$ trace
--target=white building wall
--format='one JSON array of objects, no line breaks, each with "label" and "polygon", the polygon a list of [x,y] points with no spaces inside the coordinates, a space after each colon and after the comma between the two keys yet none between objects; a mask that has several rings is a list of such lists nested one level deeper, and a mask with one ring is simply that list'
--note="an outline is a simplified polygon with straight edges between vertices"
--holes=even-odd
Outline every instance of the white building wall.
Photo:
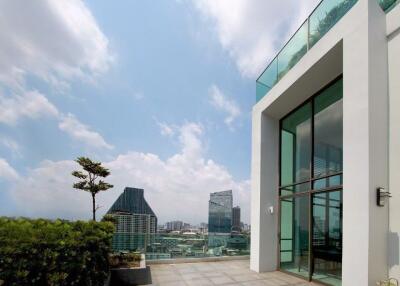
[{"label": "white building wall", "polygon": [[[343,71],[344,91],[343,103],[344,113],[344,168],[343,197],[344,201],[343,222],[343,286],[365,285],[376,285],[376,281],[388,278],[389,270],[392,277],[400,278],[399,256],[400,210],[400,178],[400,140],[400,33],[398,29],[400,25],[400,4],[386,16],[375,0],[360,0],[341,21],[335,25],[263,99],[253,107],[252,194],[252,233],[251,268],[256,271],[272,270],[277,267],[277,212],[273,216],[267,213],[268,206],[273,205],[277,211],[278,167],[279,137],[278,123],[281,118]],[[390,233],[389,230],[389,208],[376,206],[376,187],[389,187],[394,196],[390,201]],[[390,119],[389,116],[389,105],[388,86],[390,90]],[[390,120],[390,154],[389,151],[389,118]],[[388,41],[386,31],[392,31]],[[389,162],[390,164],[390,186],[389,183]]]},{"label": "white building wall", "polygon": [[388,254],[389,276],[400,280],[400,246],[399,238],[400,236],[400,4],[387,15],[388,54],[389,74],[389,83],[390,121],[389,125],[390,131],[389,136],[390,140],[389,151],[390,165],[389,180],[389,190],[393,196],[389,201],[389,213]]},{"label": "white building wall", "polygon": [[386,16],[374,0],[359,1],[359,8],[362,13],[362,18],[357,29],[352,33],[345,36],[343,42],[343,73],[344,77],[343,118],[344,125],[343,134],[343,258],[342,270],[343,285],[376,285],[376,282],[387,277],[387,247],[388,207],[377,207],[376,202],[376,188],[388,186],[388,149],[387,61]]}]

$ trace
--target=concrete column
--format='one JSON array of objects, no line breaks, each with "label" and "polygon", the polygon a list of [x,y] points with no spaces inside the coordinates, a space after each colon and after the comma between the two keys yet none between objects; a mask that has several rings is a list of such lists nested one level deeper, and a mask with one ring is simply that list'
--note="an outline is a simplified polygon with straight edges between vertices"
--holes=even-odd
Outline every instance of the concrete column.
[{"label": "concrete column", "polygon": [[388,187],[388,110],[386,16],[375,0],[359,0],[357,8],[360,20],[353,32],[344,36],[343,43],[343,75],[344,85],[343,108],[344,113],[343,118],[343,170],[344,174],[343,183],[343,253],[342,276],[343,286],[361,285],[376,285],[376,281],[387,278],[387,249],[388,207],[376,207],[376,187]]},{"label": "concrete column", "polygon": [[[252,146],[252,175],[251,210],[251,251],[250,268],[258,272],[273,271],[277,269],[277,256],[278,242],[277,237],[278,223],[278,205],[277,201],[278,193],[278,180],[279,172],[278,168],[279,144],[279,121],[259,111],[254,110],[252,124],[253,139]],[[272,206],[274,211],[271,215],[268,210]]]}]

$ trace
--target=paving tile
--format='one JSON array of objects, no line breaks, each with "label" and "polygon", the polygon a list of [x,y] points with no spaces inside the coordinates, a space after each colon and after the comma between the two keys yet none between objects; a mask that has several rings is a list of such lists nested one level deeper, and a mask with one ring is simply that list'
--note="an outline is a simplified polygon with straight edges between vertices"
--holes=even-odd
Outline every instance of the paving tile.
[{"label": "paving tile", "polygon": [[203,278],[202,279],[190,280],[184,282],[189,286],[208,286],[212,285],[212,283],[209,279]]},{"label": "paving tile", "polygon": [[236,282],[230,278],[226,276],[221,276],[219,277],[213,277],[209,278],[215,286],[216,285],[222,285]]},{"label": "paving tile", "polygon": [[178,275],[165,275],[163,276],[153,277],[153,278],[157,283],[164,282],[178,281],[182,281],[182,278]]},{"label": "paving tile", "polygon": [[245,286],[267,286],[269,285],[265,284],[265,282],[261,280],[258,280],[254,281],[247,281],[240,284],[240,285]]},{"label": "paving tile", "polygon": [[216,271],[212,271],[208,272],[204,272],[201,274],[205,277],[211,278],[212,277],[219,277],[224,275],[224,273]]},{"label": "paving tile", "polygon": [[192,273],[182,274],[181,276],[183,280],[191,280],[203,278],[203,275],[201,273],[196,272]]},{"label": "paving tile", "polygon": [[173,281],[169,282],[162,282],[155,284],[158,286],[187,286],[187,284],[185,282],[181,281]]},{"label": "paving tile", "polygon": [[235,275],[230,276],[233,280],[239,282],[243,282],[250,281],[259,280],[259,277],[255,275],[249,274],[245,275]]}]

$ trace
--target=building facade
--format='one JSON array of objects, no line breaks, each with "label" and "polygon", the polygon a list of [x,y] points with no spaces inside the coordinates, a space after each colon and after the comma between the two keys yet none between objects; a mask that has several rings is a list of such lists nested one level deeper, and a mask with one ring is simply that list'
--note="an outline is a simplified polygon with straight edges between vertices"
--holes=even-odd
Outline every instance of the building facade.
[{"label": "building facade", "polygon": [[232,196],[232,190],[217,192],[210,194],[209,207],[209,212],[208,233],[230,233],[232,226],[232,207],[233,203]]},{"label": "building facade", "polygon": [[371,286],[390,277],[400,279],[399,252],[400,216],[400,184],[397,178],[400,171],[399,155],[400,130],[397,126],[400,121],[400,6],[395,0],[323,0],[257,80],[257,102],[253,108],[252,154],[251,249],[251,269],[260,272],[279,270],[310,280],[332,285],[358,286]]},{"label": "building facade", "polygon": [[157,217],[149,205],[144,198],[144,190],[141,189],[125,187],[124,191],[114,203],[107,213],[115,218],[116,222],[116,231],[113,237],[112,246],[114,251],[139,251],[146,250],[147,245],[152,244],[155,239],[155,235],[157,231]]},{"label": "building facade", "polygon": [[217,192],[210,194],[209,207],[208,237],[208,245],[210,248],[223,246],[226,247],[232,228],[232,208],[233,204],[232,193],[232,189],[227,191]]},{"label": "building facade", "polygon": [[239,206],[235,206],[237,207],[232,208],[232,231],[236,232],[240,232],[241,230],[241,211]]}]

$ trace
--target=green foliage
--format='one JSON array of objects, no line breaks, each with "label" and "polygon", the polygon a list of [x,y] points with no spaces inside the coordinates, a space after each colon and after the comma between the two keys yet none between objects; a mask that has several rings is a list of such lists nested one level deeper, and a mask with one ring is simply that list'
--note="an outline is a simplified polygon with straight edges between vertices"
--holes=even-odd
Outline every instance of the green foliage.
[{"label": "green foliage", "polygon": [[97,181],[96,180],[101,177],[106,177],[110,174],[109,170],[103,167],[100,162],[95,162],[90,159],[86,157],[80,157],[75,161],[82,167],[86,174],[81,171],[73,171],[72,175],[81,180],[73,185],[74,188],[82,190],[96,194],[101,191],[104,191],[108,189],[113,187],[113,186],[101,180]]},{"label": "green foliage", "polygon": [[91,193],[92,197],[92,207],[93,221],[97,220],[95,214],[97,209],[95,205],[95,195],[99,192],[108,190],[114,186],[99,179],[106,177],[110,174],[109,170],[102,166],[100,162],[95,162],[90,159],[86,157],[78,157],[76,161],[83,169],[86,173],[79,171],[74,171],[70,174],[79,179],[79,181],[73,184],[73,188],[85,191]]},{"label": "green foliage", "polygon": [[141,257],[141,253],[139,252],[134,252],[126,253],[120,252],[122,253],[115,253],[110,255],[109,258],[110,267],[113,268],[118,268],[122,267],[127,268],[136,267],[140,266]]},{"label": "green foliage", "polygon": [[94,286],[103,285],[109,271],[108,255],[111,250],[111,243],[114,230],[114,225],[108,222],[85,222],[81,221],[73,222],[58,220],[53,221],[41,219],[34,220],[26,219],[12,219],[0,217],[0,280],[4,281],[4,286],[9,285],[21,286],[28,285],[58,286],[67,285],[89,285]]}]

